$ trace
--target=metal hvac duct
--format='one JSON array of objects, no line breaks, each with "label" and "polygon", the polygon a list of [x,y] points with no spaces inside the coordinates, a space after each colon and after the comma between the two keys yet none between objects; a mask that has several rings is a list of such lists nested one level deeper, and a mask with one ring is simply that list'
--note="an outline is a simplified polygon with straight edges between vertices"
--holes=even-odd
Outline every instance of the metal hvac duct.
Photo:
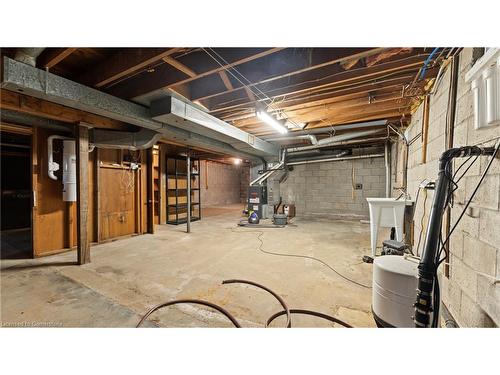
[{"label": "metal hvac duct", "polygon": [[152,118],[149,108],[111,95],[12,59],[5,56],[2,61],[3,67],[3,75],[0,87],[9,90],[16,91],[21,90],[28,95],[76,109],[81,110],[159,132],[165,137],[174,141],[193,147],[199,147],[214,152],[221,153],[252,160],[265,160],[262,158],[274,158],[278,156],[279,148],[272,144],[239,129],[202,111],[188,103],[181,103],[177,98],[172,100],[174,111],[168,115],[163,123]]},{"label": "metal hvac duct", "polygon": [[267,138],[266,141],[271,142],[291,141],[300,140],[309,140],[312,145],[316,145],[318,142],[316,136],[315,136],[311,134],[303,134],[305,135],[289,136],[271,138]]},{"label": "metal hvac duct", "polygon": [[[378,120],[374,121],[362,122],[357,123],[338,125],[331,126],[329,127],[313,128],[305,130],[294,131],[290,132],[289,138],[292,138],[296,136],[311,135],[323,134],[330,133],[332,130],[337,131],[349,130],[371,128],[376,127],[381,128],[387,124],[387,120]],[[262,137],[264,140],[269,141],[275,137],[271,135]]]},{"label": "metal hvac duct", "polygon": [[119,149],[140,150],[150,148],[161,138],[162,134],[149,129],[143,128],[137,132],[127,132],[98,129],[91,129],[90,136],[90,143],[96,147],[112,149]]},{"label": "metal hvac duct", "polygon": [[[319,140],[317,145],[306,146],[302,146],[289,148],[287,150],[288,153],[294,153],[298,152],[315,150],[328,147],[339,146],[349,145],[358,143],[361,140],[340,140],[336,139],[338,140],[326,142],[322,144],[319,144]],[[371,138],[363,139],[363,141],[384,141],[388,138],[384,137],[378,137],[376,138]],[[352,138],[360,137],[358,135]],[[376,131],[379,132],[379,130]],[[334,137],[329,137],[332,138]]]},{"label": "metal hvac duct", "polygon": [[36,66],[36,61],[39,55],[43,52],[45,48],[18,48],[15,54],[14,59],[25,64],[27,64],[31,66]]}]

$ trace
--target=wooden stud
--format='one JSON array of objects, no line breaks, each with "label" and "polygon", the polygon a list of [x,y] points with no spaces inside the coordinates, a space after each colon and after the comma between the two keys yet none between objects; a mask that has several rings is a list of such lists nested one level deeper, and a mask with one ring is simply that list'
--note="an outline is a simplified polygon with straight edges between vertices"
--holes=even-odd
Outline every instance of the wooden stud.
[{"label": "wooden stud", "polygon": [[422,147],[422,163],[426,164],[427,160],[426,158],[427,156],[428,135],[429,121],[429,115],[430,107],[429,109],[430,101],[430,96],[427,95],[424,100],[423,105],[423,116],[421,133]]},{"label": "wooden stud", "polygon": [[77,184],[77,248],[78,264],[82,265],[90,262],[90,246],[88,234],[88,205],[89,193],[88,188],[89,172],[88,168],[89,162],[89,131],[87,127],[80,125],[76,125],[76,132]]},{"label": "wooden stud", "polygon": [[38,135],[37,128],[33,128],[32,132],[31,143],[32,144],[31,151],[31,158],[32,162],[31,164],[32,186],[32,193],[33,197],[32,202],[32,213],[31,218],[32,228],[31,235],[32,255],[34,259],[36,256],[36,250],[35,245],[36,241],[36,219],[37,215],[38,193],[37,189],[38,175]]},{"label": "wooden stud", "polygon": [[101,240],[101,208],[100,187],[101,183],[100,162],[100,152],[99,148],[95,148],[94,153],[95,151],[95,162],[94,173],[95,175],[94,179],[95,183],[94,184],[94,204],[95,226],[94,224],[95,238],[98,244]]},{"label": "wooden stud", "polygon": [[147,232],[153,234],[155,229],[154,218],[154,177],[153,158],[154,160],[153,152],[153,148],[150,148],[147,152]]}]

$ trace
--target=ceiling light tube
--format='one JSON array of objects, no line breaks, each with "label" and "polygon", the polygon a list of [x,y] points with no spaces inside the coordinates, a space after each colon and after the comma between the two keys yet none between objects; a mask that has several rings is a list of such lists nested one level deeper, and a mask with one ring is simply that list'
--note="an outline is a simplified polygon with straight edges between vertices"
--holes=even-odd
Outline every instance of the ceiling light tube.
[{"label": "ceiling light tube", "polygon": [[285,127],[277,120],[272,116],[262,109],[257,109],[256,112],[257,117],[264,122],[282,134],[286,134],[288,131],[286,127]]}]

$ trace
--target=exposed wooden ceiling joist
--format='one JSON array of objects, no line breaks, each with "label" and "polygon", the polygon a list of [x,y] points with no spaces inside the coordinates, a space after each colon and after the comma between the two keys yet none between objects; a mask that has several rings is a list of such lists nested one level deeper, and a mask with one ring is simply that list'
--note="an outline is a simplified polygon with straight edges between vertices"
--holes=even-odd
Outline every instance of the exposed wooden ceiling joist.
[{"label": "exposed wooden ceiling joist", "polygon": [[227,90],[232,90],[233,88],[233,86],[226,72],[227,71],[221,71],[220,70],[219,75],[225,86]]},{"label": "exposed wooden ceiling joist", "polygon": [[53,67],[65,59],[74,52],[78,48],[48,48],[41,54],[37,60],[37,64],[39,67],[44,69],[49,68],[49,69]]},{"label": "exposed wooden ceiling joist", "polygon": [[177,85],[184,84],[200,78],[208,76],[238,65],[261,58],[268,55],[282,50],[284,48],[268,48],[256,53],[245,54],[244,48],[242,53],[235,54],[236,58],[234,60],[227,58],[228,64],[210,69],[199,73],[195,76],[182,79],[163,74],[160,68],[157,73],[154,73],[147,76],[135,77],[125,84],[120,86],[113,87],[110,91],[111,94],[128,99],[134,98],[157,90],[166,89],[173,87]]},{"label": "exposed wooden ceiling joist", "polygon": [[168,64],[181,71],[191,78],[197,76],[196,72],[180,62],[170,56],[166,56],[162,58],[163,61]]},{"label": "exposed wooden ceiling joist", "polygon": [[356,58],[361,58],[382,52],[383,48],[354,48],[338,49],[318,48],[314,49],[310,48],[308,52],[301,55],[294,54],[294,49],[287,49],[279,53],[256,62],[260,65],[255,67],[255,64],[246,64],[238,68],[238,72],[232,73],[239,77],[240,73],[252,83],[244,86],[238,82],[232,89],[220,90],[206,82],[201,80],[192,82],[192,92],[193,98],[204,100],[244,90],[248,91],[248,87],[256,92],[260,89],[259,85],[267,84],[269,85],[276,81],[284,81],[291,76],[301,75],[314,70],[329,67],[347,59]]},{"label": "exposed wooden ceiling joist", "polygon": [[[282,85],[261,85],[258,87],[271,98],[277,98],[285,96],[301,94],[312,90],[327,89],[351,85],[357,85],[369,82],[373,82],[390,77],[393,78],[398,75],[406,74],[409,72],[416,72],[421,66],[427,55],[418,54],[410,57],[397,59],[382,63],[369,68],[365,67],[346,71],[342,70],[327,76],[319,76],[313,77],[307,81],[299,79],[294,80],[288,79],[282,82]],[[218,101],[210,100],[210,107],[213,113],[221,109],[234,107],[238,105],[245,105],[249,102],[242,96],[238,99],[226,95],[222,95],[217,98]],[[232,105],[227,104],[232,103]]]},{"label": "exposed wooden ceiling joist", "polygon": [[99,88],[103,87],[133,74],[139,72],[157,62],[179,51],[181,48],[127,48],[120,51],[96,67],[86,73],[78,79],[79,82]]},{"label": "exposed wooden ceiling joist", "polygon": [[[347,88],[333,89],[322,93],[293,97],[288,97],[273,106],[273,109],[291,110],[303,108],[307,108],[350,99],[363,95],[367,96],[371,92],[379,92],[380,90],[401,91],[404,84],[413,78],[413,73],[399,77],[390,79],[375,83],[368,83],[357,86]],[[212,113],[217,115],[227,121],[230,121],[254,116],[255,113],[253,104],[246,106],[239,106],[232,108],[212,111]]]}]

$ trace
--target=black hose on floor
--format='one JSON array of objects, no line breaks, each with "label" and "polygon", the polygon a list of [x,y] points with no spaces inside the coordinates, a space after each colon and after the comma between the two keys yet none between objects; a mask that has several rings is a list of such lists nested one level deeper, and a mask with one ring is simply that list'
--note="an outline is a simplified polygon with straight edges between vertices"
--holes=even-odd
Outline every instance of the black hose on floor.
[{"label": "black hose on floor", "polygon": [[[300,309],[291,309],[290,312],[292,314],[298,314],[315,316],[328,321],[339,324],[347,328],[354,328],[354,327],[343,321],[337,318],[323,313],[310,310]],[[283,310],[272,315],[267,321],[266,326],[269,326],[270,323],[280,316],[281,316],[287,313]]]},{"label": "black hose on floor", "polygon": [[[247,284],[255,286],[266,291],[272,295],[277,299],[284,309],[283,313],[287,315],[287,321],[285,327],[290,329],[291,325],[291,317],[290,310],[284,300],[276,293],[270,289],[262,285],[252,281],[243,280],[239,279],[231,279],[229,280],[225,280],[221,283],[224,284],[240,283]],[[267,328],[268,324],[267,322],[265,326]]]},{"label": "black hose on floor", "polygon": [[154,312],[161,308],[177,304],[181,304],[185,303],[202,305],[210,307],[218,311],[228,318],[233,324],[237,328],[241,328],[241,326],[237,320],[225,309],[217,305],[207,301],[195,299],[181,299],[179,300],[174,300],[159,304],[152,308],[144,315],[136,326],[136,328],[140,327],[143,322]]}]

